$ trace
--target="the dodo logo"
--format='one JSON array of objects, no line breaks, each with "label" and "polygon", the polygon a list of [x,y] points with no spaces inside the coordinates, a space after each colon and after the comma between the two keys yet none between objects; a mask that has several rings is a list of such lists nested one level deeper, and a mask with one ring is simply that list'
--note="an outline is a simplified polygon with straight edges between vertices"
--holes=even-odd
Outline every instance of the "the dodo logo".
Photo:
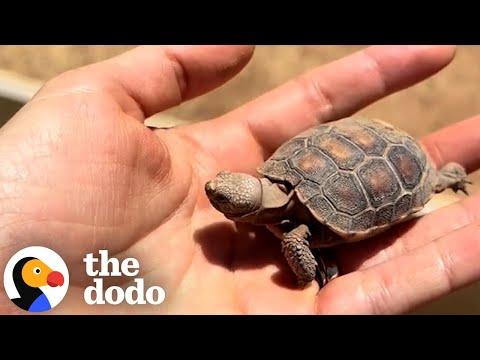
[{"label": "the dodo logo", "polygon": [[53,251],[45,247],[33,246],[21,250],[14,255],[9,261],[6,266],[4,274],[4,287],[9,298],[19,307],[24,310],[31,312],[43,312],[48,311],[58,305],[62,300],[67,292],[69,281],[69,276],[67,266],[61,257]]}]

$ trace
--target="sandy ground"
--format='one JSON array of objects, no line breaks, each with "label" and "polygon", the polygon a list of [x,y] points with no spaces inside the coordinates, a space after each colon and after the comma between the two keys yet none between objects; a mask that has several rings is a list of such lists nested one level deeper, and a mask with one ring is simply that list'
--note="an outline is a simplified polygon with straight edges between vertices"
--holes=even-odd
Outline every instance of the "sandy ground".
[{"label": "sandy ground", "polygon": [[[480,114],[480,103],[478,95],[480,80],[480,46],[459,46],[455,60],[446,69],[424,82],[380,101],[364,109],[362,113],[387,120],[399,126],[418,137],[462,119]],[[360,46],[258,46],[251,62],[234,80],[209,94],[172,109],[168,113],[190,121],[201,121],[220,115],[248,101],[305,71],[347,55],[363,47]],[[14,70],[26,75],[46,80],[66,70],[111,57],[131,48],[133,46],[0,46],[0,68]],[[480,284],[463,290],[419,310],[415,313],[480,313]],[[473,181],[480,183],[480,174],[473,174]]]}]

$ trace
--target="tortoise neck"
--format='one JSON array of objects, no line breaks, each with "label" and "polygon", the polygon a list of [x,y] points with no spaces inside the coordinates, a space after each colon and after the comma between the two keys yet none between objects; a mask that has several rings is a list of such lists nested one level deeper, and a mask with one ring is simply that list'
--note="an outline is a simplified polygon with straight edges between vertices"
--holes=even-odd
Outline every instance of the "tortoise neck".
[{"label": "tortoise neck", "polygon": [[232,218],[233,221],[248,223],[258,225],[265,225],[279,223],[284,220],[290,218],[296,203],[294,196],[284,206],[277,208],[261,208],[258,210],[249,214],[236,218]]},{"label": "tortoise neck", "polygon": [[245,222],[253,224],[263,225],[275,223],[279,222],[289,217],[291,213],[291,210],[295,204],[294,190],[286,193],[287,190],[283,188],[277,183],[272,183],[268,178],[261,178],[260,180],[262,187],[261,197],[258,208],[247,214],[233,218],[231,217],[232,220],[240,222]]}]

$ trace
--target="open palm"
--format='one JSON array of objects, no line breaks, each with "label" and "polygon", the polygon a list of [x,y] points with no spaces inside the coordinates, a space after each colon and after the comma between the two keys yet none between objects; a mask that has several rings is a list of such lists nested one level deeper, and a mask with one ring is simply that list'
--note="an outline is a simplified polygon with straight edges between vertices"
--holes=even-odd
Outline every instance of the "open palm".
[{"label": "open palm", "polygon": [[[388,235],[339,249],[337,253],[342,275],[319,292],[316,283],[303,290],[298,289],[281,254],[279,242],[263,229],[234,225],[211,207],[204,193],[204,184],[222,169],[255,173],[255,168],[284,141],[316,123],[337,119],[353,113],[377,99],[411,85],[437,72],[451,61],[455,49],[451,47],[372,47],[310,72],[220,118],[167,130],[151,130],[143,124],[145,118],[219,86],[242,69],[251,57],[253,48],[248,46],[178,46],[174,47],[140,47],[115,58],[62,74],[45,85],[36,96],[0,130],[0,206],[1,260],[5,263],[13,253],[28,245],[44,245],[58,252],[69,265],[71,281],[68,296],[52,313],[401,313],[480,278],[480,247],[477,215],[480,198],[472,197],[398,228]],[[107,248],[110,255],[120,258],[135,257],[140,261],[140,274],[147,286],[158,285],[166,289],[166,301],[158,306],[87,306],[83,299],[83,289],[91,280],[85,274],[83,256]],[[422,142],[436,165],[456,160],[473,172],[480,162],[478,119],[470,119],[428,136]],[[0,299],[0,313],[12,313],[18,310],[3,293]],[[116,278],[106,283],[128,286],[130,278]]]}]

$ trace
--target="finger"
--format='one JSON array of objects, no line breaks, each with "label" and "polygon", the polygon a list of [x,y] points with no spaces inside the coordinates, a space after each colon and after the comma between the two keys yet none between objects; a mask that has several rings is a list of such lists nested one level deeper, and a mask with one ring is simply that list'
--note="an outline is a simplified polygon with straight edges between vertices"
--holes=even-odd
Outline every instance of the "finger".
[{"label": "finger", "polygon": [[369,269],[351,274],[337,279],[337,283],[332,282],[330,288],[326,287],[324,293],[319,295],[318,301],[327,305],[317,309],[321,312],[375,314],[394,314],[403,313],[449,293],[480,279],[480,224],[476,222],[451,233],[412,252],[396,259]]},{"label": "finger", "polygon": [[96,91],[105,92],[112,96],[130,112],[138,118],[145,118],[187,100],[202,94],[222,84],[239,72],[246,65],[253,53],[253,46],[141,46],[116,57],[72,71],[65,73],[44,87],[37,96],[42,97],[76,91]]},{"label": "finger", "polygon": [[422,144],[429,154],[431,158],[439,168],[449,162],[457,162],[465,166],[467,172],[471,172],[480,168],[480,132],[478,129],[480,125],[480,116],[476,116],[447,127],[446,127],[427,136],[422,140]]},{"label": "finger", "polygon": [[[197,124],[190,128],[189,132],[195,131],[199,135],[197,140],[210,149],[214,146],[213,152],[228,157],[239,153],[238,143],[258,156],[249,156],[248,161],[261,161],[258,155],[267,156],[283,142],[316,123],[328,121],[346,116],[387,95],[411,85],[434,74],[449,63],[454,56],[455,48],[450,46],[374,46],[314,70],[289,82],[254,101],[222,117],[211,122]],[[218,144],[218,138],[231,139]],[[245,164],[251,167],[258,164]]]}]

